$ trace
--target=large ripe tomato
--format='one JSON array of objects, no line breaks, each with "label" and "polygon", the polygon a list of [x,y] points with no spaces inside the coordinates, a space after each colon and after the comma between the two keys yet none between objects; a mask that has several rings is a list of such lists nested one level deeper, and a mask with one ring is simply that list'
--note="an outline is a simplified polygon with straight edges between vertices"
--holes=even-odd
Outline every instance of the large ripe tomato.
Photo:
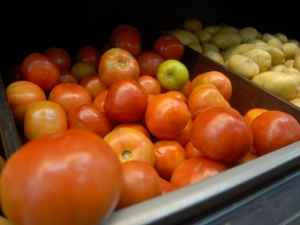
[{"label": "large ripe tomato", "polygon": [[148,131],[142,124],[132,123],[122,123],[124,124],[119,124],[119,125],[115,127],[115,129],[124,127],[128,128],[132,128],[137,130],[143,133],[145,136],[150,137],[150,135]]},{"label": "large ripe tomato", "polygon": [[59,82],[62,83],[77,83],[77,80],[74,75],[73,75],[69,73],[64,73],[66,74],[62,74],[59,79]]},{"label": "large ripe tomato", "polygon": [[63,83],[59,84],[53,88],[49,95],[49,100],[57,103],[61,105],[65,110],[67,112],[73,108],[76,108],[82,105],[87,104],[91,104],[92,100],[91,96],[87,90],[81,86],[77,84],[69,83]]},{"label": "large ripe tomato", "polygon": [[59,68],[61,72],[64,72],[69,71],[71,64],[71,58],[68,52],[65,50],[61,48],[49,48],[45,53],[45,54],[50,60],[53,63]]},{"label": "large ripe tomato", "polygon": [[191,159],[185,160],[174,172],[171,179],[171,184],[176,188],[178,188],[193,184],[204,180],[212,176],[214,176],[227,169],[226,168],[223,164],[208,159],[202,158],[193,158]]},{"label": "large ripe tomato", "polygon": [[244,117],[245,120],[247,124],[251,127],[252,122],[259,116],[263,113],[268,111],[267,109],[259,108],[252,108],[254,109],[250,109],[249,112],[248,110]]},{"label": "large ripe tomato", "polygon": [[23,60],[21,67],[22,74],[25,79],[34,83],[41,87],[43,90],[48,91],[52,89],[55,84],[59,81],[60,72],[57,66],[50,61],[46,56],[39,53],[33,53],[29,55]]},{"label": "large ripe tomato", "polygon": [[71,73],[72,71],[72,73],[78,81],[79,81],[84,78],[92,75],[96,74],[96,65],[90,64],[91,63],[80,62],[76,62],[72,67]]},{"label": "large ripe tomato", "polygon": [[138,161],[131,161],[123,164],[122,163],[123,181],[123,186],[119,203],[117,208],[123,208],[149,199],[157,196],[161,194],[160,184],[159,177],[153,167],[146,163]]},{"label": "large ripe tomato", "polygon": [[80,85],[87,89],[88,91],[94,99],[101,91],[102,91],[106,89],[106,87],[103,83],[98,75],[92,75],[84,78],[80,81]]},{"label": "large ripe tomato", "polygon": [[29,105],[26,111],[24,121],[24,131],[26,138],[30,139],[35,139],[44,135],[51,134],[67,130],[67,117],[65,112],[62,107],[58,104],[50,101],[39,101],[33,103]]},{"label": "large ripe tomato", "polygon": [[172,97],[161,94],[162,95],[152,96],[149,100],[145,117],[145,121],[148,129],[153,135],[160,139],[176,139],[180,135],[182,131],[186,126],[191,118],[191,115],[185,102]]},{"label": "large ripe tomato", "polygon": [[132,80],[122,80],[116,82],[109,88],[104,107],[105,107],[105,111],[109,118],[113,121],[122,122],[126,123],[139,121],[143,119],[145,112],[147,104],[147,95],[136,81]]},{"label": "large ripe tomato", "polygon": [[252,136],[251,131],[241,115],[233,109],[221,107],[211,107],[199,113],[193,123],[191,139],[192,144],[206,156],[212,159],[230,164],[237,163],[248,151],[249,153],[252,143]]},{"label": "large ripe tomato", "polygon": [[203,156],[204,156],[199,149],[195,148],[193,144],[191,142],[187,142],[189,143],[185,146],[185,154],[187,159],[200,157]]},{"label": "large ripe tomato", "polygon": [[122,184],[121,167],[117,158],[108,145],[100,137],[88,131],[80,130],[69,130],[64,132],[43,137],[30,142],[19,149],[9,160],[2,174],[1,185],[2,200],[4,213],[16,224],[21,225],[64,225],[68,224],[79,225],[93,225],[97,224],[112,213],[119,199]]},{"label": "large ripe tomato", "polygon": [[98,52],[96,48],[90,46],[86,46],[81,48],[80,47],[77,57],[78,60],[85,63],[89,63],[96,66],[96,65],[98,62]]},{"label": "large ripe tomato", "polygon": [[175,37],[174,36],[164,35],[166,36],[162,36],[155,41],[154,47],[155,51],[163,57],[163,58],[168,59],[180,59],[182,56],[184,52],[184,47],[182,43]]},{"label": "large ripe tomato", "polygon": [[138,58],[138,62],[141,70],[141,74],[146,74],[151,76],[156,77],[158,67],[164,60],[160,55],[152,51],[147,51],[149,52],[143,52]]},{"label": "large ripe tomato", "polygon": [[253,121],[251,126],[253,134],[254,142],[254,147],[258,155],[263,155],[290,144],[300,140],[300,126],[296,119],[292,116],[286,113],[277,111],[268,111],[263,113],[259,116]]},{"label": "large ripe tomato", "polygon": [[203,84],[212,84],[216,87],[226,100],[230,100],[232,93],[232,87],[231,82],[223,73],[216,71],[211,71],[201,74],[200,74],[193,79],[192,83],[192,87],[193,89],[197,86]]},{"label": "large ripe tomato", "polygon": [[186,126],[181,132],[177,139],[178,142],[183,146],[185,146],[190,140],[192,129],[192,125],[193,123],[191,119],[187,124]]},{"label": "large ripe tomato", "polygon": [[166,96],[173,97],[184,102],[187,102],[187,100],[185,96],[185,95],[178,91],[169,91],[165,93]]},{"label": "large ripe tomato", "polygon": [[86,129],[94,132],[103,137],[112,130],[112,125],[110,121],[103,112],[100,112],[94,105],[90,104],[87,104],[71,109],[68,113],[69,128],[75,128]]},{"label": "large ripe tomato", "polygon": [[155,167],[157,171],[161,177],[166,179],[169,180],[171,176],[174,171],[185,159],[185,153],[184,149],[178,142],[174,141],[158,141],[154,146],[155,157],[156,157],[155,163]]},{"label": "large ripe tomato", "polygon": [[164,194],[174,191],[175,189],[172,184],[168,181],[160,177],[159,178],[160,187],[161,191],[161,194]]},{"label": "large ripe tomato", "polygon": [[192,82],[190,81],[188,81],[185,85],[182,90],[181,90],[184,95],[188,98],[192,91]]},{"label": "large ripe tomato", "polygon": [[105,140],[112,148],[117,155],[120,161],[124,163],[124,162],[136,160],[146,162],[150,164],[150,165],[154,165],[155,159],[154,151],[154,147],[150,139],[141,132],[135,129],[123,127],[124,128],[116,128],[105,136]]},{"label": "large ripe tomato", "polygon": [[151,95],[149,94],[155,95],[160,93],[161,91],[161,89],[159,81],[152,77],[147,75],[144,75],[139,77],[138,82],[145,92],[146,94]]},{"label": "large ripe tomato", "polygon": [[222,107],[230,107],[229,103],[226,100],[214,85],[210,84],[201,84],[203,85],[198,85],[191,93],[189,97],[188,102],[189,108],[194,118],[201,110],[204,110],[209,107],[219,106]]},{"label": "large ripe tomato", "polygon": [[141,39],[139,31],[135,27],[128,25],[120,25],[114,29],[112,33],[112,39],[111,37],[112,45],[113,47],[120,48],[128,51],[132,54],[136,56],[140,54],[141,48]]},{"label": "large ripe tomato", "polygon": [[108,91],[106,90],[104,90],[98,94],[95,98],[93,104],[99,111],[104,113],[105,111],[104,105],[105,105],[106,98]]},{"label": "large ripe tomato", "polygon": [[37,85],[31,82],[27,81],[18,81],[11,83],[6,89],[6,97],[9,104],[13,111],[14,115],[19,122],[23,122],[25,112],[28,106],[32,103],[37,101],[46,100],[46,96],[43,90]]},{"label": "large ripe tomato", "polygon": [[99,69],[98,69],[101,79],[107,87],[111,85],[115,82],[121,80],[128,79],[132,79],[137,80],[140,74],[140,71],[139,66],[135,58],[128,51],[121,49],[117,48],[113,48],[105,52],[102,56],[99,65]]}]

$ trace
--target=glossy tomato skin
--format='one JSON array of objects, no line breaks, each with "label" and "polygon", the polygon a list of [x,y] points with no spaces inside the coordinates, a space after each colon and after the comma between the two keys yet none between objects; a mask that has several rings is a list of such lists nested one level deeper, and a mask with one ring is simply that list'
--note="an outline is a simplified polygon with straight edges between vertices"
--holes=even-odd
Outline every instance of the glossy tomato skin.
[{"label": "glossy tomato skin", "polygon": [[104,107],[106,99],[106,98],[108,91],[106,90],[104,90],[100,92],[95,98],[93,102],[93,105],[101,112],[105,113],[105,109]]},{"label": "glossy tomato skin", "polygon": [[181,92],[177,91],[169,91],[165,93],[163,93],[167,96],[172,97],[176,99],[180,100],[184,102],[187,102],[187,100],[185,96]]},{"label": "glossy tomato skin", "polygon": [[89,63],[93,65],[96,65],[98,62],[98,52],[96,48],[90,46],[86,46],[79,49],[78,56],[77,55],[78,60],[85,63]]},{"label": "glossy tomato skin", "polygon": [[269,111],[265,112],[259,116],[253,121],[251,126],[254,139],[254,147],[258,155],[261,155],[269,153],[275,150],[300,140],[300,126],[296,119],[290,115],[286,113],[278,111]]},{"label": "glossy tomato skin", "polygon": [[94,105],[90,104],[87,104],[71,109],[68,113],[69,128],[75,128],[86,129],[96,133],[97,134],[103,137],[107,134],[112,130],[112,125],[110,121],[103,112],[100,112]]},{"label": "glossy tomato skin", "polygon": [[141,74],[146,74],[150,76],[156,77],[158,66],[165,60],[160,55],[153,51],[149,51],[147,52],[143,52],[143,53],[139,55],[138,59],[139,67],[140,65]]},{"label": "glossy tomato skin", "polygon": [[184,47],[181,43],[176,37],[167,35],[166,36],[162,36],[155,41],[154,47],[155,51],[159,54],[165,59],[181,59],[182,56],[184,52]]},{"label": "glossy tomato skin", "polygon": [[31,103],[38,101],[46,100],[46,96],[43,90],[37,85],[31,82],[27,81],[18,81],[11,83],[6,89],[6,97],[9,104],[13,111],[15,117],[19,122],[23,122],[26,110]]},{"label": "glossy tomato skin", "polygon": [[115,129],[124,127],[127,128],[132,128],[137,130],[143,133],[145,136],[150,137],[150,135],[148,131],[142,124],[134,123],[122,123],[115,127]]},{"label": "glossy tomato skin", "polygon": [[244,118],[247,124],[251,127],[252,122],[259,116],[265,112],[269,111],[267,109],[259,108],[252,108],[254,109],[250,109],[245,115]]},{"label": "glossy tomato skin", "polygon": [[235,164],[249,151],[252,145],[252,135],[250,129],[243,119],[243,117],[236,111],[230,108],[218,107],[211,107],[199,113],[193,123],[191,139],[192,144],[198,149],[207,157],[211,159],[229,164]]},{"label": "glossy tomato skin", "polygon": [[103,54],[99,63],[99,69],[98,69],[101,79],[105,85],[109,87],[111,85],[115,82],[120,80],[129,79],[137,80],[140,74],[140,71],[139,66],[135,58],[128,51],[118,48],[112,48]]},{"label": "glossy tomato skin", "polygon": [[159,176],[159,181],[160,185],[161,193],[164,194],[174,191],[175,189],[172,184],[168,181],[160,177]]},{"label": "glossy tomato skin", "polygon": [[77,84],[69,83],[63,83],[59,84],[53,88],[49,95],[49,100],[57,103],[61,105],[64,109],[67,112],[73,108],[75,108],[85,104],[89,104],[93,101],[92,100],[91,96],[87,90],[81,86]]},{"label": "glossy tomato skin", "polygon": [[136,56],[141,52],[141,39],[139,31],[135,27],[128,25],[120,25],[114,29],[112,33],[112,43],[113,47],[120,48],[128,51],[132,54]]},{"label": "glossy tomato skin", "polygon": [[251,152],[249,152],[241,159],[239,163],[242,164],[243,164],[256,159],[257,157],[255,154],[250,151]]},{"label": "glossy tomato skin", "polygon": [[123,188],[121,194],[120,200],[117,208],[123,208],[149,199],[157,196],[161,194],[160,184],[159,181],[159,177],[153,167],[146,163],[137,161],[131,161],[123,164],[122,163],[123,181]]},{"label": "glossy tomato skin", "polygon": [[146,94],[151,95],[149,94],[155,95],[160,93],[161,91],[161,87],[159,81],[152,77],[147,75],[144,75],[139,77],[138,82],[145,92]]},{"label": "glossy tomato skin", "polygon": [[160,176],[165,179],[169,180],[172,175],[172,174],[177,167],[185,160],[185,153],[184,149],[178,142],[174,141],[158,141],[154,146],[154,150],[156,158],[155,165],[155,167]]},{"label": "glossy tomato skin", "polygon": [[192,82],[190,81],[188,81],[185,85],[181,91],[184,95],[188,98],[192,91]]},{"label": "glossy tomato skin", "polygon": [[73,75],[69,73],[64,73],[66,74],[62,74],[59,79],[59,82],[62,83],[78,83],[78,82],[74,75]]},{"label": "glossy tomato skin", "polygon": [[45,53],[45,54],[49,59],[52,63],[53,63],[59,68],[61,72],[64,72],[69,71],[71,64],[71,58],[68,52],[62,48],[49,48]]},{"label": "glossy tomato skin", "polygon": [[147,96],[143,90],[137,82],[133,80],[122,80],[116,82],[109,88],[104,107],[105,111],[109,118],[113,121],[128,123],[132,122],[136,122],[142,120],[144,116],[147,104]]},{"label": "glossy tomato skin", "polygon": [[106,87],[103,83],[98,75],[92,75],[84,78],[80,81],[80,85],[84,87],[90,94],[94,99],[101,91],[102,91],[106,89]]},{"label": "glossy tomato skin", "polygon": [[201,151],[194,147],[194,145],[190,142],[188,142],[185,147],[185,154],[187,159],[200,157],[204,156],[202,152],[201,154]]},{"label": "glossy tomato skin", "polygon": [[67,117],[65,112],[62,107],[58,104],[50,101],[39,101],[31,104],[27,109],[25,114],[24,123],[24,131],[25,135],[29,140],[34,139],[46,135],[64,131],[67,129]]},{"label": "glossy tomato skin", "polygon": [[178,167],[177,168],[174,172],[171,179],[171,184],[176,188],[178,188],[193,184],[199,182],[200,182],[212,176],[214,176],[226,170],[226,166],[220,163],[204,158],[200,157],[198,158],[194,158],[186,160]]},{"label": "glossy tomato skin", "polygon": [[153,166],[155,162],[154,146],[150,139],[141,132],[133,128],[123,127],[120,128],[116,128],[111,132],[106,135],[104,139],[112,148],[117,155],[119,159],[122,163],[130,161],[142,161],[147,163]]},{"label": "glossy tomato skin", "polygon": [[191,118],[191,115],[186,104],[182,101],[172,97],[161,94],[162,95],[153,96],[149,99],[145,117],[145,121],[148,129],[153,135],[160,139],[174,140],[180,135],[183,129],[184,129]]},{"label": "glossy tomato skin", "polygon": [[211,71],[201,74],[200,74],[193,79],[192,83],[192,87],[193,89],[197,86],[203,84],[212,84],[216,87],[226,100],[230,100],[232,93],[232,87],[231,82],[223,73],[216,71]]},{"label": "glossy tomato skin", "polygon": [[177,139],[178,142],[183,146],[185,146],[190,140],[192,130],[192,126],[193,124],[192,120],[190,120],[185,127],[181,132]]},{"label": "glossy tomato skin", "polygon": [[59,80],[60,73],[58,67],[49,60],[46,56],[39,53],[33,53],[29,55],[23,60],[21,67],[21,71],[25,80],[27,80],[36,84],[41,87],[44,91],[48,91],[52,89],[52,88]]},{"label": "glossy tomato skin", "polygon": [[[112,152],[111,148],[100,138],[95,134],[88,131],[71,129],[67,131],[44,137],[30,142],[19,149],[9,160],[3,172],[1,181],[3,201],[3,210],[8,217],[16,224],[23,225],[62,225],[71,224],[82,225],[97,224],[109,215],[115,207],[119,199],[122,181],[120,164],[117,158]],[[20,176],[17,180],[15,176]]]}]

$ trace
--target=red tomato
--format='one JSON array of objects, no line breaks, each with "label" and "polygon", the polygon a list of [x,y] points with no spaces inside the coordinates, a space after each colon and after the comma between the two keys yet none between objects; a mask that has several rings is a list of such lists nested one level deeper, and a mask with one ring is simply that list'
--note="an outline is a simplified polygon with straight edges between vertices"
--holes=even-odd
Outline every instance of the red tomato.
[{"label": "red tomato", "polygon": [[90,46],[86,46],[81,48],[80,47],[77,57],[79,61],[87,63],[94,65],[96,65],[98,61],[98,52],[96,48]]},{"label": "red tomato", "polygon": [[192,128],[192,125],[193,123],[191,119],[187,124],[186,126],[181,132],[177,139],[178,142],[183,146],[185,146],[190,140]]},{"label": "red tomato", "polygon": [[62,107],[54,102],[48,101],[38,101],[29,105],[26,111],[24,121],[24,130],[25,136],[29,139],[35,139],[44,135],[51,134],[67,130],[67,117]]},{"label": "red tomato", "polygon": [[64,74],[62,74],[59,79],[60,83],[77,83],[77,79],[72,74],[68,73]]},{"label": "red tomato", "polygon": [[191,139],[192,144],[206,156],[212,159],[230,164],[236,163],[250,150],[252,143],[252,137],[250,129],[243,119],[243,118],[238,112],[233,110],[234,109],[219,107],[212,107],[199,113],[193,123]]},{"label": "red tomato", "polygon": [[72,108],[68,113],[69,125],[70,128],[77,128],[86,129],[94,132],[103,137],[104,136],[112,130],[112,125],[111,123],[105,115],[104,113],[99,111],[96,107],[91,104],[86,104],[88,105],[83,105],[76,108]]},{"label": "red tomato", "polygon": [[31,82],[27,81],[18,81],[11,83],[6,89],[6,97],[9,104],[13,111],[14,115],[19,122],[23,122],[24,116],[26,111],[28,107],[31,103],[43,100],[46,100],[46,97],[44,91],[37,85]]},{"label": "red tomato", "polygon": [[214,176],[220,173],[225,170],[226,170],[226,167],[222,164],[208,159],[202,158],[194,158],[186,160],[174,171],[174,172],[171,179],[171,184],[176,188],[178,188],[193,184],[204,180],[212,176]]},{"label": "red tomato", "polygon": [[194,146],[191,142],[187,142],[189,143],[185,146],[185,154],[187,159],[200,157],[203,156],[204,156],[202,152],[201,154],[201,151],[194,147]]},{"label": "red tomato", "polygon": [[78,62],[72,66],[72,70],[71,71],[72,73],[79,82],[82,79],[91,75],[94,75],[96,72],[96,66],[92,64],[83,62]]},{"label": "red tomato", "polygon": [[174,171],[185,159],[185,152],[183,148],[178,142],[174,141],[158,141],[154,146],[154,150],[156,158],[155,165],[155,167],[160,176],[168,180],[169,180],[171,176]]},{"label": "red tomato", "polygon": [[104,90],[98,94],[95,98],[93,104],[99,111],[104,113],[105,111],[104,107],[106,98],[108,91],[106,90]]},{"label": "red tomato", "polygon": [[53,63],[59,68],[61,72],[69,71],[71,64],[71,58],[67,51],[61,48],[49,48],[45,53],[45,54],[50,60]]},{"label": "red tomato", "polygon": [[160,177],[159,176],[159,181],[160,185],[161,193],[164,194],[171,192],[175,190],[172,184],[166,180]]},{"label": "red tomato", "polygon": [[114,209],[119,199],[122,182],[121,167],[119,161],[108,145],[100,138],[96,135],[90,132],[82,130],[70,130],[41,138],[30,142],[19,149],[9,160],[3,172],[1,181],[3,210],[8,217],[16,224],[23,225],[59,225],[74,224],[78,225],[97,224],[110,215]]},{"label": "red tomato", "polygon": [[84,88],[77,84],[69,83],[61,83],[53,88],[49,95],[49,100],[57,103],[61,105],[65,110],[67,112],[73,108],[75,108],[85,104],[89,104],[93,101],[88,91]]},{"label": "red tomato", "polygon": [[148,129],[153,135],[160,139],[176,139],[181,133],[183,129],[184,129],[191,118],[191,115],[186,104],[182,101],[172,97],[161,94],[162,95],[152,96],[149,100],[145,117],[145,121]]},{"label": "red tomato", "polygon": [[182,56],[184,52],[184,47],[179,40],[175,37],[166,35],[167,36],[162,36],[156,40],[155,45],[154,43],[154,48],[156,52],[166,59],[180,59]]},{"label": "red tomato", "polygon": [[22,74],[25,79],[34,83],[41,87],[43,90],[48,91],[52,89],[53,87],[59,80],[60,73],[58,67],[49,60],[46,56],[39,53],[33,53],[29,55],[23,60],[21,67]]},{"label": "red tomato", "polygon": [[232,87],[231,82],[223,73],[216,71],[211,71],[201,74],[200,74],[193,79],[192,83],[192,87],[193,89],[197,86],[203,84],[212,84],[216,87],[226,100],[230,100],[232,93]]},{"label": "red tomato", "polygon": [[263,155],[300,140],[300,126],[296,119],[292,116],[286,113],[277,111],[268,111],[263,113],[259,116],[253,121],[251,126],[253,134],[254,140],[254,147],[258,155]]},{"label": "red tomato", "polygon": [[252,122],[259,116],[263,113],[268,111],[268,110],[260,108],[252,108],[254,109],[250,109],[245,115],[244,118],[247,124],[251,127]]},{"label": "red tomato", "polygon": [[122,80],[116,82],[109,88],[104,107],[105,107],[105,111],[109,118],[114,121],[122,122],[126,123],[130,122],[134,122],[142,120],[144,116],[147,104],[147,96],[137,82],[133,80]]},{"label": "red tomato", "polygon": [[136,60],[130,53],[125,50],[117,48],[113,48],[105,52],[102,56],[99,65],[99,69],[98,69],[101,79],[106,86],[110,86],[111,85],[115,82],[120,80],[129,79],[137,80],[140,74],[140,71],[139,66]]},{"label": "red tomato", "polygon": [[136,56],[140,54],[141,48],[141,39],[139,31],[134,27],[129,25],[120,25],[114,29],[112,33],[112,43],[113,47],[120,48],[128,51],[132,54]]},{"label": "red tomato", "polygon": [[122,164],[123,180],[123,186],[119,203],[117,208],[123,208],[149,199],[157,196],[161,194],[160,186],[159,177],[154,169],[148,164],[143,162],[135,161],[132,161]]},{"label": "red tomato", "polygon": [[80,85],[87,89],[91,96],[95,98],[100,92],[106,89],[106,87],[103,83],[98,75],[92,75],[84,78],[80,81]]},{"label": "red tomato", "polygon": [[160,55],[152,51],[147,51],[149,52],[145,52],[140,55],[139,54],[138,61],[141,71],[141,74],[145,74],[156,77],[158,67],[164,60]]},{"label": "red tomato", "polygon": [[166,96],[173,97],[184,102],[188,102],[187,101],[186,97],[180,92],[178,91],[169,91],[165,93]]},{"label": "red tomato", "polygon": [[112,148],[119,158],[121,162],[134,161],[132,160],[146,162],[153,166],[155,161],[154,148],[151,140],[147,137],[141,132],[135,129],[131,128],[122,127],[120,128],[116,128],[111,132],[105,136],[105,140]]},{"label": "red tomato", "polygon": [[150,135],[148,131],[143,125],[135,123],[125,123],[121,124],[115,127],[115,129],[123,127],[136,129],[137,130],[143,133],[145,136],[150,137]]},{"label": "red tomato", "polygon": [[257,156],[250,151],[240,160],[239,164],[240,163],[241,164],[246,163],[253,160],[257,158]]},{"label": "red tomato", "polygon": [[190,81],[188,81],[185,85],[182,90],[182,93],[188,98],[192,91],[192,82]]},{"label": "red tomato", "polygon": [[138,82],[145,92],[145,93],[149,95],[150,94],[154,94],[152,95],[159,94],[161,91],[161,89],[159,81],[152,77],[150,76],[144,75],[139,77]]}]

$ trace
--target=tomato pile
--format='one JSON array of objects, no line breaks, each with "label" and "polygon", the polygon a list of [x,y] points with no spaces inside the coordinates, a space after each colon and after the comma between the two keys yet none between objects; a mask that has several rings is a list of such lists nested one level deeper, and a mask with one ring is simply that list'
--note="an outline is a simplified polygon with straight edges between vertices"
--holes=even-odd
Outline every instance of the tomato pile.
[{"label": "tomato pile", "polygon": [[232,108],[229,102],[233,93],[231,83],[225,74],[215,71],[200,74],[191,80],[188,69],[180,60],[184,53],[184,47],[174,36],[161,36],[154,42],[152,50],[143,51],[141,35],[137,29],[128,25],[120,25],[112,32],[110,49],[101,54],[96,48],[88,46],[80,49],[75,61],[71,57],[63,48],[51,48],[43,53],[33,53],[25,57],[20,67],[22,80],[11,83],[6,90],[7,98],[17,122],[23,129],[26,142],[7,162],[1,175],[1,202],[4,213],[10,220],[19,225],[64,225],[68,224],[85,225],[94,225],[110,215],[116,208],[120,209],[204,180],[234,166],[248,161],[300,140],[300,126],[296,119],[287,113],[256,108],[252,109],[243,116],[236,110]]}]

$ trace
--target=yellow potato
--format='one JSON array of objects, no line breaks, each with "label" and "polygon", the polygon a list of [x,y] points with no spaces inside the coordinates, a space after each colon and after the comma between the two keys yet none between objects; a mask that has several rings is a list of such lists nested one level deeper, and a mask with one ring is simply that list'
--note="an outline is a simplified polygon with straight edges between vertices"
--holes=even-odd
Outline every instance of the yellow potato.
[{"label": "yellow potato", "polygon": [[300,98],[296,98],[290,101],[290,102],[295,105],[295,106],[300,107]]},{"label": "yellow potato", "polygon": [[269,71],[260,74],[254,77],[252,81],[256,84],[262,87],[276,95],[288,100],[296,98],[298,94],[298,88],[300,84],[300,76],[295,74],[289,73],[277,72],[273,71]]},{"label": "yellow potato", "polygon": [[289,67],[285,64],[281,64],[279,65],[278,65],[272,68],[272,71],[281,72],[285,73],[286,74],[293,74],[300,75],[300,73],[297,69]]},{"label": "yellow potato", "polygon": [[276,35],[275,33],[275,37],[276,37],[283,43],[289,42],[288,41],[288,39],[286,35],[281,33],[277,33]]},{"label": "yellow potato", "polygon": [[238,54],[244,54],[244,53],[256,48],[256,45],[254,44],[243,43],[245,44],[241,44],[237,46],[235,46],[229,49],[224,52],[224,57],[225,59],[229,59],[231,55]]},{"label": "yellow potato", "polygon": [[251,41],[248,43],[255,44],[267,44],[265,42],[259,39],[255,39]]},{"label": "yellow potato", "polygon": [[213,51],[208,51],[204,53],[204,57],[205,56],[213,61],[223,65],[225,64],[224,60],[222,56],[219,52]]},{"label": "yellow potato", "polygon": [[294,67],[299,71],[300,71],[300,55],[296,55],[294,63]]},{"label": "yellow potato", "polygon": [[204,43],[209,42],[214,34],[217,33],[220,28],[219,26],[208,26],[206,27],[202,30],[196,32],[196,36],[197,36],[200,42]]},{"label": "yellow potato", "polygon": [[280,64],[275,66],[270,70],[278,72],[283,72],[287,69],[286,65],[282,64]]},{"label": "yellow potato", "polygon": [[263,41],[267,42],[271,39],[276,37],[275,36],[271,34],[267,33],[265,33],[264,35],[263,33],[262,39]]},{"label": "yellow potato", "polygon": [[242,39],[242,42],[249,42],[255,40],[259,37],[259,33],[255,28],[251,27],[246,27],[240,30],[240,35]]},{"label": "yellow potato", "polygon": [[239,33],[239,30],[236,28],[231,26],[225,25],[223,27],[222,25],[219,31],[219,32],[223,32],[228,33],[226,32],[231,33]]},{"label": "yellow potato", "polygon": [[275,47],[269,47],[267,51],[269,52],[272,58],[272,65],[274,66],[280,64],[282,64],[285,60],[285,56],[282,50],[279,49]]},{"label": "yellow potato", "polygon": [[273,47],[276,47],[280,49],[282,48],[282,44],[283,44],[278,38],[274,37],[275,38],[271,38],[267,43],[269,43],[267,44]]},{"label": "yellow potato", "polygon": [[219,52],[219,48],[215,45],[210,43],[204,43],[203,46],[204,52],[214,51],[215,52]]},{"label": "yellow potato", "polygon": [[203,50],[200,44],[198,43],[191,43],[193,44],[189,44],[188,46],[195,51],[199,53],[202,53],[203,51]]},{"label": "yellow potato", "polygon": [[239,34],[240,33],[232,32],[219,32],[211,39],[212,43],[216,45],[218,47],[222,49],[226,49],[233,46],[239,45],[241,42],[241,38]]},{"label": "yellow potato", "polygon": [[260,72],[262,72],[266,71],[271,67],[272,63],[272,58],[270,54],[266,51],[261,49],[253,49],[245,53],[244,54],[244,55],[250,58],[259,66],[260,70]]},{"label": "yellow potato", "polygon": [[233,72],[242,76],[249,79],[253,77],[259,73],[259,66],[250,58],[246,56],[237,54],[238,55],[232,55],[227,62],[227,65],[229,69]]},{"label": "yellow potato", "polygon": [[286,61],[285,64],[288,68],[293,68],[295,63],[295,60],[290,59]]},{"label": "yellow potato", "polygon": [[290,59],[295,57],[299,52],[299,48],[297,44],[292,42],[288,42],[284,44],[283,44],[282,48],[285,55],[287,59]]},{"label": "yellow potato", "polygon": [[294,39],[289,40],[290,43],[292,43],[296,44],[299,48],[299,41]]},{"label": "yellow potato", "polygon": [[186,19],[184,22],[184,26],[183,24],[184,29],[185,29],[189,31],[194,33],[198,31],[202,30],[202,28],[203,26],[201,21],[197,19],[193,18],[194,19]]},{"label": "yellow potato", "polygon": [[198,39],[196,35],[188,31],[179,29],[174,30],[170,31],[171,35],[175,36],[182,44],[187,45],[197,43],[199,43]]}]

